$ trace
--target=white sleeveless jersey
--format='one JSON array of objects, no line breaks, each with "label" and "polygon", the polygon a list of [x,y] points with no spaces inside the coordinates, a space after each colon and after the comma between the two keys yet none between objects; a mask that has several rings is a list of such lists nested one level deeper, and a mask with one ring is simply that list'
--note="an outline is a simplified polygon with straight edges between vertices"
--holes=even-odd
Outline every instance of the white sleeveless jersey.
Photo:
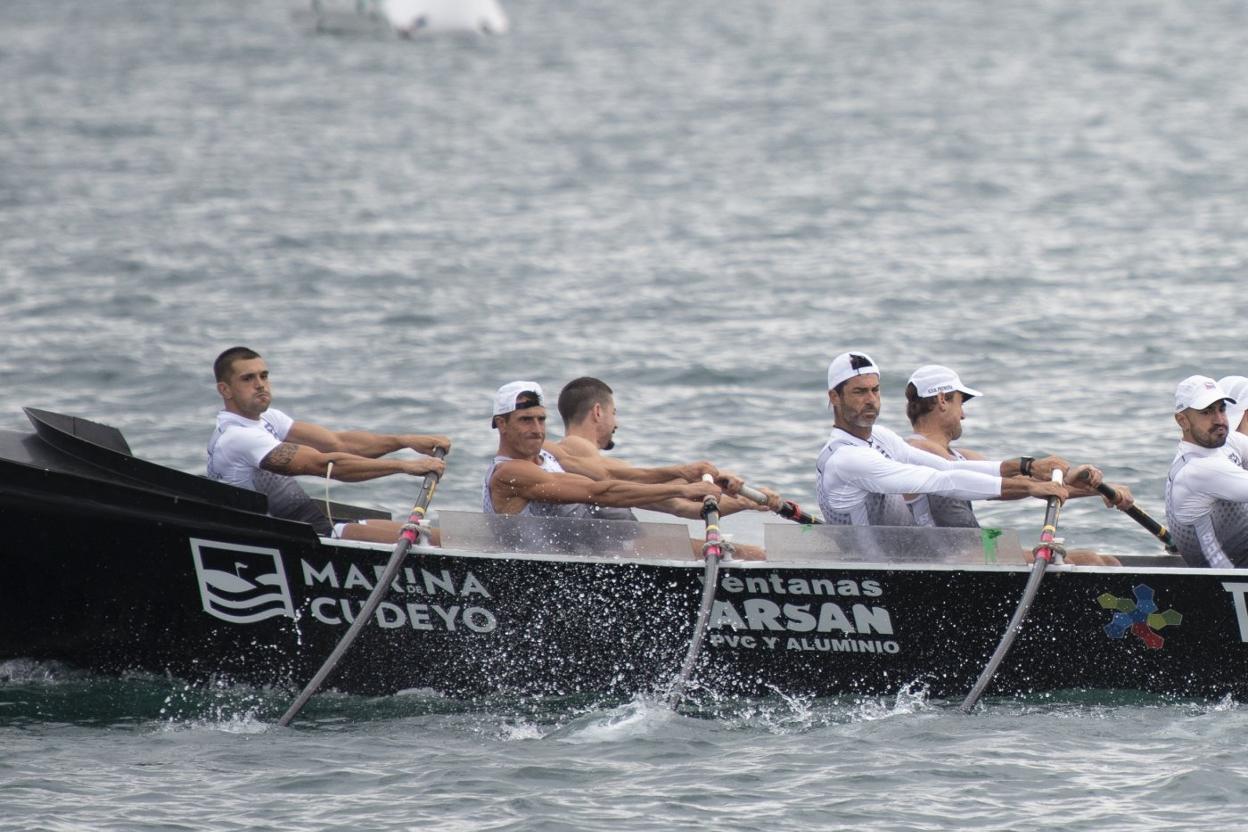
[{"label": "white sleeveless jersey", "polygon": [[[975,515],[971,501],[952,498],[936,494],[918,494],[908,504],[917,524],[921,526],[936,527],[979,528],[979,523]],[[968,459],[957,449],[949,446],[948,451],[957,460]],[[912,434],[908,439],[928,439],[920,434]]]},{"label": "white sleeveless jersey", "polygon": [[[522,516],[580,518],[592,517],[591,507],[586,504],[569,504],[529,501],[518,514]],[[515,458],[498,455],[494,457],[486,473],[483,484],[482,511],[488,514],[496,514],[492,501],[491,484],[496,468],[501,464]],[[553,455],[544,449],[539,452],[539,466],[544,470],[551,473],[566,473]]]}]

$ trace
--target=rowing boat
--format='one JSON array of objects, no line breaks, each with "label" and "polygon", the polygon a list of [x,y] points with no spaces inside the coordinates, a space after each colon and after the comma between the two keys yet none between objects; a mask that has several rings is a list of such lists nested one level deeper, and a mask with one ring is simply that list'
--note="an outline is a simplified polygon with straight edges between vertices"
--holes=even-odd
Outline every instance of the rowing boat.
[{"label": "rowing boat", "polygon": [[[0,658],[52,659],[100,673],[158,672],[195,681],[209,679],[298,687],[319,667],[363,604],[391,552],[388,546],[319,538],[309,525],[267,516],[264,496],[140,459],[112,426],[27,408],[34,431],[0,431]],[[423,687],[458,696],[486,693],[627,695],[661,690],[671,680],[685,655],[701,595],[702,561],[692,555],[686,525],[614,521],[505,518],[442,510],[442,548],[416,547],[370,623],[327,684],[345,692],[380,694]],[[766,561],[725,561],[718,572],[713,609],[695,675],[698,696],[879,694],[925,684],[933,696],[959,696],[969,689],[1001,635],[1028,577],[1017,536],[992,530],[824,527],[769,523],[765,528]],[[1146,691],[1188,697],[1248,697],[1248,579],[1233,570],[1191,569],[1172,556],[1134,556],[1121,567],[1054,566],[989,694],[1076,689]],[[334,518],[377,516],[375,512],[333,503]]]}]

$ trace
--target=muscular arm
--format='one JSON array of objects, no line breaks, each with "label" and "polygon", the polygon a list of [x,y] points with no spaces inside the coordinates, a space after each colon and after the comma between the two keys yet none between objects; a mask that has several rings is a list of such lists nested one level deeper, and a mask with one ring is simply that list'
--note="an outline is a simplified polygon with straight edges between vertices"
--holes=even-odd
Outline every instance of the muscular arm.
[{"label": "muscular arm", "polygon": [[374,459],[407,447],[420,453],[429,454],[438,447],[450,448],[451,443],[448,437],[437,435],[405,434],[399,435],[380,434],[364,431],[332,431],[317,424],[295,421],[287,435],[286,440],[326,453],[341,452]]},{"label": "muscular arm", "polygon": [[709,473],[714,477],[718,477],[718,471],[708,462],[697,462],[684,465],[643,468],[634,466],[624,461],[604,455],[590,441],[578,436],[569,436],[557,443],[547,442],[543,447],[554,455],[564,469],[597,480],[612,479],[651,484],[667,483],[673,480],[688,482],[699,482],[703,473]]},{"label": "muscular arm", "polygon": [[287,476],[308,475],[325,477],[332,461],[332,478],[346,482],[358,482],[398,473],[420,475],[434,471],[441,473],[445,466],[441,460],[425,458],[411,460],[397,459],[374,459],[343,452],[324,453],[311,447],[290,442],[281,442],[259,462],[262,469]]},{"label": "muscular arm", "polygon": [[496,512],[510,514],[518,513],[530,501],[561,503],[587,503],[610,507],[631,508],[657,503],[670,498],[698,499],[707,494],[719,495],[719,489],[711,484],[678,482],[655,484],[636,483],[610,479],[596,481],[579,474],[547,472],[531,462],[514,460],[498,466],[491,481],[491,496]]},{"label": "muscular arm", "polygon": [[[658,503],[641,506],[642,508],[688,519],[702,519],[702,501],[678,498],[673,498]],[[719,512],[721,517],[748,510],[764,512],[771,510],[767,505],[759,505],[744,497],[725,494],[718,499]]]}]

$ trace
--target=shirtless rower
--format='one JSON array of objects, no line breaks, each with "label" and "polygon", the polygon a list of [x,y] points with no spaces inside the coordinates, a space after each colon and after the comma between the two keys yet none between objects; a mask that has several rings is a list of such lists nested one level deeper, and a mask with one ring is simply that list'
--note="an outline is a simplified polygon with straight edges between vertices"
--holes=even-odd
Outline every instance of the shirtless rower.
[{"label": "shirtless rower", "polygon": [[1218,383],[1205,376],[1193,375],[1180,382],[1175,391],[1175,419],[1181,429],[1182,437],[1168,475],[1165,492],[1167,522],[1180,553],[1190,566],[1224,568],[1248,566],[1248,469],[1248,436],[1230,429],[1227,417],[1228,405],[1239,405]]},{"label": "shirtless rower", "polygon": [[[914,447],[951,460],[984,460],[984,455],[970,449],[954,447],[952,443],[961,437],[965,402],[983,394],[965,385],[955,371],[940,365],[926,365],[913,372],[906,386],[907,416],[915,432],[906,440]],[[914,495],[909,505],[919,525],[942,527],[980,527],[970,500],[954,498],[939,494]],[[1116,558],[1083,549],[1068,551],[1066,561],[1076,564],[1120,565]],[[1127,486],[1113,483],[1116,501],[1105,500],[1124,512],[1135,503]],[[1071,498],[1101,495],[1082,481],[1077,471],[1067,486]],[[1022,457],[1024,474],[1035,461],[1028,457]]]},{"label": "shirtless rower", "polygon": [[224,408],[217,415],[217,426],[209,442],[207,472],[210,478],[266,494],[270,515],[311,523],[319,535],[394,544],[404,524],[380,519],[332,524],[318,503],[312,500],[294,479],[297,475],[326,476],[345,482],[365,481],[393,474],[417,476],[445,471],[444,461],[427,456],[411,459],[380,458],[405,447],[426,455],[441,447],[449,450],[451,443],[447,436],[414,434],[392,435],[358,431],[333,431],[315,424],[297,421],[271,406],[272,395],[268,364],[253,350],[240,346],[224,350],[214,363],[214,372]]},{"label": "shirtless rower", "polygon": [[[708,473],[728,492],[718,500],[721,517],[744,510],[779,511],[783,502],[781,497],[768,489],[760,489],[768,499],[768,504],[760,505],[746,498],[732,495],[741,487],[742,479],[720,471],[707,461],[660,467],[636,467],[616,457],[607,456],[601,452],[615,448],[614,436],[618,426],[616,406],[612,389],[603,381],[590,377],[581,377],[566,384],[559,394],[558,407],[566,435],[558,442],[547,442],[545,448],[555,455],[563,469],[598,480],[617,479],[646,483],[659,483],[677,480],[696,482]],[[701,502],[672,498],[643,508],[690,519],[701,518]],[[595,515],[608,519],[636,519],[631,509],[592,507]]]},{"label": "shirtless rower", "polygon": [[565,470],[550,451],[545,449],[547,417],[542,389],[536,382],[518,381],[501,386],[495,395],[492,422],[499,434],[498,451],[484,478],[482,508],[486,514],[500,514],[593,519],[600,507],[624,509],[650,505],[674,498],[697,501],[708,495],[721,497],[721,489],[713,483],[678,480],[654,483],[633,482],[616,479],[597,480]]},{"label": "shirtless rower", "polygon": [[[840,525],[913,526],[915,522],[903,494],[936,494],[959,499],[981,499],[1055,496],[1064,501],[1069,493],[1066,486],[1049,481],[1054,468],[1069,469],[1068,463],[1053,457],[1030,461],[951,460],[910,446],[892,430],[875,425],[881,405],[879,368],[867,354],[854,351],[834,357],[828,368],[828,402],[834,412],[835,426],[816,463],[818,500],[826,523]],[[1092,485],[1100,482],[1100,472],[1090,467],[1087,474]],[[1025,466],[1032,478],[1019,475]]]}]

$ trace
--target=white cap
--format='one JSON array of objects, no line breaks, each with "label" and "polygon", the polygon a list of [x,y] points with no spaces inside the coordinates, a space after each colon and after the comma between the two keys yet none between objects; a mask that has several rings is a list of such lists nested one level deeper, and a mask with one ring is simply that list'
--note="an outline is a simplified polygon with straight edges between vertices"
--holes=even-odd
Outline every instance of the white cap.
[{"label": "white cap", "polygon": [[1218,380],[1217,384],[1235,401],[1227,407],[1228,424],[1231,430],[1236,430],[1245,412],[1248,408],[1248,378],[1241,376],[1227,376]]},{"label": "white cap", "polygon": [[955,391],[961,392],[965,398],[975,397],[984,395],[979,391],[965,386],[956,372],[949,368],[941,365],[925,365],[914,371],[908,382],[915,386],[918,398],[928,398],[943,393],[947,393]]},{"label": "white cap", "polygon": [[511,413],[517,409],[517,399],[526,393],[536,395],[538,406],[544,405],[544,397],[542,389],[538,383],[529,381],[514,381],[501,386],[494,395],[493,414],[491,421],[492,426],[494,417]]},{"label": "white cap", "polygon": [[1189,408],[1201,410],[1220,400],[1225,400],[1230,404],[1235,404],[1235,399],[1229,395],[1211,378],[1201,375],[1192,375],[1181,381],[1176,388],[1175,397],[1175,412],[1177,413]]},{"label": "white cap", "polygon": [[[856,376],[871,374],[881,375],[880,370],[873,360],[865,352],[853,351],[840,354],[831,361],[828,368],[828,390],[832,390],[845,381]],[[851,358],[861,359],[860,363],[866,362],[855,370]]]}]

